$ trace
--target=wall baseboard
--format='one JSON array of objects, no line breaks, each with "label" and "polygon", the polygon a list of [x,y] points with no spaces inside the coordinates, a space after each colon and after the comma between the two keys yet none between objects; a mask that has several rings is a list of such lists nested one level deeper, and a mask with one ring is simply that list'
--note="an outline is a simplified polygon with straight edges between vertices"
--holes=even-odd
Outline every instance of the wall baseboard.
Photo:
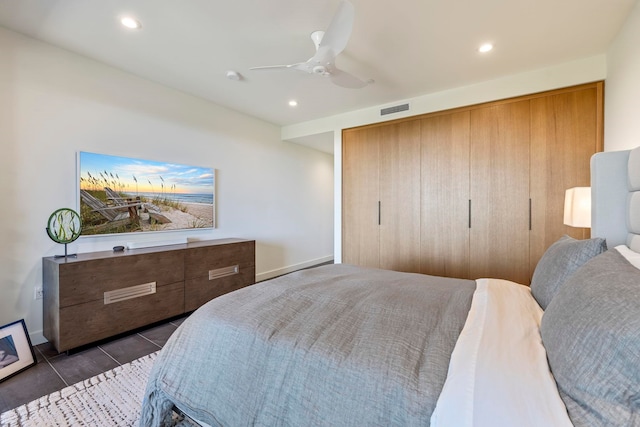
[{"label": "wall baseboard", "polygon": [[43,330],[39,330],[35,331],[29,331],[29,338],[31,342],[32,346],[34,346],[42,344],[48,342],[48,340],[44,337],[43,332]]},{"label": "wall baseboard", "polygon": [[325,263],[330,262],[334,260],[334,255],[330,255],[321,258],[315,259],[285,267],[261,273],[256,274],[256,282],[260,282],[266,280],[289,273],[299,270],[319,265]]}]

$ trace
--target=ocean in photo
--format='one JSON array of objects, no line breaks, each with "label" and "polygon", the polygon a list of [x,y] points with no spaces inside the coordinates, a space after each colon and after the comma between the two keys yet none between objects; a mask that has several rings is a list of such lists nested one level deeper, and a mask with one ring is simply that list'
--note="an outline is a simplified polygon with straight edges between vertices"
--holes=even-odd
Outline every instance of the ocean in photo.
[{"label": "ocean in photo", "polygon": [[214,199],[214,195],[210,193],[174,193],[166,192],[162,193],[156,192],[138,192],[136,193],[128,193],[128,196],[133,197],[139,196],[150,200],[159,199],[166,199],[172,201],[183,203],[196,203],[213,205]]}]

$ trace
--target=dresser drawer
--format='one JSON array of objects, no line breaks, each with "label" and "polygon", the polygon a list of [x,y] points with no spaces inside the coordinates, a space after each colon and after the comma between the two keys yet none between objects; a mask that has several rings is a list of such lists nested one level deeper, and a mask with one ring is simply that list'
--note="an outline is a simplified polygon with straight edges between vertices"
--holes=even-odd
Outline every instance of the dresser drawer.
[{"label": "dresser drawer", "polygon": [[244,241],[236,243],[191,248],[186,251],[185,258],[185,311],[192,311],[214,298],[224,294],[241,288],[248,285],[255,283],[255,241]]},{"label": "dresser drawer", "polygon": [[184,281],[184,251],[169,251],[163,252],[98,259],[75,263],[63,264],[59,265],[59,307],[65,307],[93,301],[103,301],[104,292],[125,288],[146,283],[155,282],[158,288],[168,284]]},{"label": "dresser drawer", "polygon": [[185,251],[185,279],[204,278],[208,278],[218,270],[238,266],[239,271],[243,271],[251,268],[255,269],[255,241],[245,241],[236,243],[190,248]]},{"label": "dresser drawer", "polygon": [[59,338],[46,337],[53,341],[58,351],[64,351],[106,338],[184,313],[184,282],[178,282],[173,284],[157,287],[155,293],[138,297],[105,304],[104,298],[86,303],[61,308],[59,314]]},{"label": "dresser drawer", "polygon": [[226,276],[209,279],[208,277],[189,279],[185,280],[185,311],[192,311],[214,298],[252,284],[255,282],[255,268],[251,267],[241,267],[237,273],[231,274]]}]

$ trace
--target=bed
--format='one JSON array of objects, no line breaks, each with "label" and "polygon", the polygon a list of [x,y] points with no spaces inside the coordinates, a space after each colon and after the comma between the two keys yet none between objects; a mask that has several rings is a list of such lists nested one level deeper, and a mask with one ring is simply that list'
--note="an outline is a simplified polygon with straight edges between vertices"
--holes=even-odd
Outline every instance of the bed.
[{"label": "bed", "polygon": [[530,287],[492,278],[465,280],[386,271],[339,264],[301,271],[245,288],[215,299],[195,311],[176,331],[158,355],[149,379],[142,407],[140,426],[170,426],[174,409],[203,426],[457,426],[561,426],[640,425],[640,163],[640,148],[631,151],[597,154],[592,160],[593,223],[591,240],[575,240],[566,236],[551,245],[536,267]]}]

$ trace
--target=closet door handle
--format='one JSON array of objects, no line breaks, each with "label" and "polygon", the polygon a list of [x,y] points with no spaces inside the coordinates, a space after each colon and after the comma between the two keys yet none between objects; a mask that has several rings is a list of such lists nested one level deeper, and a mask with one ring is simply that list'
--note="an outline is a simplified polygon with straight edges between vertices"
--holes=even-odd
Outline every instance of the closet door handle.
[{"label": "closet door handle", "polygon": [[471,212],[472,214],[471,207],[471,199],[469,199],[468,202],[468,227],[470,230],[471,226]]},{"label": "closet door handle", "polygon": [[378,225],[381,225],[381,201],[378,201]]},{"label": "closet door handle", "polygon": [[532,229],[532,200],[530,197],[529,202],[529,231],[533,230]]}]

